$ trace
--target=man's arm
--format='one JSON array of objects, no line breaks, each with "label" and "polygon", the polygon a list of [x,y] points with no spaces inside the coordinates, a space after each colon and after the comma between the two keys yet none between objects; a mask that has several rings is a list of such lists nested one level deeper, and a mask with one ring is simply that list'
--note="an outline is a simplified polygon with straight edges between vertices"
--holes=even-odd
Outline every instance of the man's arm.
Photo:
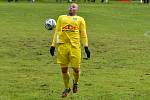
[{"label": "man's arm", "polygon": [[84,20],[84,19],[81,20],[80,29],[80,35],[82,43],[84,47],[88,47],[88,40],[86,30],[86,24]]},{"label": "man's arm", "polygon": [[90,52],[88,48],[88,39],[86,31],[86,24],[84,20],[84,19],[81,20],[80,29],[80,35],[82,43],[84,47],[85,51],[87,55],[87,58],[90,58]]},{"label": "man's arm", "polygon": [[55,30],[53,37],[52,44],[50,48],[50,53],[53,57],[54,55],[54,53],[57,42],[57,38],[58,34],[61,30],[60,23],[60,16],[57,21],[56,27]]},{"label": "man's arm", "polygon": [[55,47],[57,43],[58,35],[60,34],[57,34],[61,31],[60,20],[60,16],[57,21],[56,27],[55,30],[53,37],[52,44],[51,46]]}]

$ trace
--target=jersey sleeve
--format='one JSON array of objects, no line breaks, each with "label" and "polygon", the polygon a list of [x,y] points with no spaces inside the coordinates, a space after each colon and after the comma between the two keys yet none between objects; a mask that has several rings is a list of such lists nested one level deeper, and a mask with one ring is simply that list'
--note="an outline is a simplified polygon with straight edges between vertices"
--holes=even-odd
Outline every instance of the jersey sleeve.
[{"label": "jersey sleeve", "polygon": [[53,37],[52,44],[53,45],[50,45],[55,47],[58,41],[58,37],[60,30],[61,32],[61,28],[60,23],[61,25],[60,20],[60,15],[59,18],[58,18],[55,30]]},{"label": "jersey sleeve", "polygon": [[88,46],[88,40],[86,30],[86,24],[84,19],[82,17],[80,27],[80,35],[82,43],[84,47],[87,46]]}]

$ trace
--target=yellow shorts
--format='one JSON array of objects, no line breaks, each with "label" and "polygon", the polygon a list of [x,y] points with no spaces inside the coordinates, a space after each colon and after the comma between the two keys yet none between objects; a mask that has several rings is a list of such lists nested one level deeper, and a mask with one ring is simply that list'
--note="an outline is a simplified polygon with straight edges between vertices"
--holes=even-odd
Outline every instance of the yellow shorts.
[{"label": "yellow shorts", "polygon": [[81,55],[81,51],[80,47],[75,47],[70,44],[72,43],[66,43],[62,44],[59,44],[58,47],[57,62],[59,64],[63,64],[68,66],[69,63],[71,63],[71,66],[74,67],[80,67]]}]

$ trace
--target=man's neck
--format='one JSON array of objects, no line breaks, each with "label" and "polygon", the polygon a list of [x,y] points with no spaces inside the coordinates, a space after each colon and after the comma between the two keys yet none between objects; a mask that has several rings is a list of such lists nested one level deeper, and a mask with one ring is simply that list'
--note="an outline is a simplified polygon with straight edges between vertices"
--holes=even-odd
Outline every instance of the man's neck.
[{"label": "man's neck", "polygon": [[72,16],[76,16],[78,14],[70,13],[67,15]]}]

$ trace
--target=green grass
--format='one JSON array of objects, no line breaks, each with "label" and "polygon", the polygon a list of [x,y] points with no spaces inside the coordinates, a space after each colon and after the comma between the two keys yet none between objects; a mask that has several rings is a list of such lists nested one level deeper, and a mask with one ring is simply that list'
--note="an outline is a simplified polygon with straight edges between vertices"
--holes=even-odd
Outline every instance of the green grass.
[{"label": "green grass", "polygon": [[[72,94],[64,100],[149,100],[150,96],[150,38],[144,36],[144,32],[150,31],[149,16],[150,18],[150,5],[142,5],[137,3],[127,4],[113,2],[109,4],[80,4],[80,10],[79,15],[83,16],[87,23],[87,30],[89,38],[89,46],[92,53],[91,58],[89,61],[82,60],[81,66],[81,70],[80,89],[78,94]],[[63,84],[59,65],[53,64],[51,57],[49,54],[49,43],[51,36],[48,32],[44,27],[43,24],[46,19],[50,17],[56,19],[59,15],[67,13],[66,9],[67,9],[68,4],[45,4],[37,3],[33,4],[29,3],[0,3],[0,100],[61,100],[61,93],[63,89]],[[82,52],[82,53],[84,57],[84,52]]]}]

